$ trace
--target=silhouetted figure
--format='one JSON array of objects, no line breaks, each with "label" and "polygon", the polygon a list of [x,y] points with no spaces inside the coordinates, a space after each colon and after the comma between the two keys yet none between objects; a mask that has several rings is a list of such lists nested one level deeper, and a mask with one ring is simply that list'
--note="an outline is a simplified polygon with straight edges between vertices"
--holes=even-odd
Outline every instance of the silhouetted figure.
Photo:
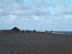
[{"label": "silhouetted figure", "polygon": [[29,32],[30,34],[30,31]]},{"label": "silhouetted figure", "polygon": [[28,29],[27,32],[28,34]]},{"label": "silhouetted figure", "polygon": [[34,31],[35,33],[35,30]]},{"label": "silhouetted figure", "polygon": [[47,32],[47,31],[46,30],[46,32]]},{"label": "silhouetted figure", "polygon": [[24,34],[24,29],[23,32]]},{"label": "silhouetted figure", "polygon": [[52,34],[52,31],[51,32]]}]

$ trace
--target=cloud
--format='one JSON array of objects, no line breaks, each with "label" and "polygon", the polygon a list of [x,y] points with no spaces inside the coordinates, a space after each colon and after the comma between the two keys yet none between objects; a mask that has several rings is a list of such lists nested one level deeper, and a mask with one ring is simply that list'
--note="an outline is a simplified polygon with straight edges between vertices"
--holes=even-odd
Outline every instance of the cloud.
[{"label": "cloud", "polygon": [[[28,15],[26,16],[31,15],[31,16],[34,15],[46,15],[50,12],[47,10],[46,10],[39,8],[36,7],[36,8],[31,7],[23,5],[15,0],[16,1],[12,0],[14,1],[10,0],[11,1],[7,0],[8,2],[1,4],[0,5],[1,7],[2,5],[0,12],[1,10],[0,14],[1,12],[1,15],[16,15],[23,16],[21,15],[25,16]],[[41,4],[41,0],[39,1]],[[10,2],[11,2],[11,3],[10,4]],[[8,4],[7,5],[7,3],[8,3]],[[5,12],[5,10],[6,10],[6,11]]]},{"label": "cloud", "polygon": [[7,16],[3,16],[0,20],[4,22],[5,21],[9,21],[9,22],[14,20],[15,18],[16,20],[16,16],[12,15],[5,15]]},{"label": "cloud", "polygon": [[32,15],[34,12],[34,10],[15,10],[13,11],[9,14],[18,15]]},{"label": "cloud", "polygon": [[71,5],[72,7],[71,0],[45,0],[47,1],[43,0],[25,0],[27,1],[25,5],[24,2],[24,0],[2,0],[4,1],[0,2],[0,20],[4,22],[5,21],[6,22],[10,22],[11,21],[16,22],[13,20],[16,20],[20,22],[20,20],[23,21],[27,22],[26,21],[28,22],[29,21],[36,24],[37,25],[41,24],[42,26],[43,24],[43,27],[47,25],[54,24],[54,25],[57,24],[57,25],[60,24],[72,24],[71,19],[72,21],[72,9]]},{"label": "cloud", "polygon": [[72,14],[72,7],[68,8],[60,8],[57,10],[58,14]]},{"label": "cloud", "polygon": [[4,13],[3,12],[3,9],[0,9],[0,14]]},{"label": "cloud", "polygon": [[36,15],[34,18],[35,20],[39,20],[39,19]]},{"label": "cloud", "polygon": [[15,17],[17,16],[12,15],[9,15],[7,20],[12,21],[17,18]]}]

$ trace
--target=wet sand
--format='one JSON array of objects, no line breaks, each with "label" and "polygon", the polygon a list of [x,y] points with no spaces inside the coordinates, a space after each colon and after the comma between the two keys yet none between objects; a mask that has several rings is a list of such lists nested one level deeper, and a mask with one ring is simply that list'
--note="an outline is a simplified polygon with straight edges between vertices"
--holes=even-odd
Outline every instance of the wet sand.
[{"label": "wet sand", "polygon": [[0,31],[0,53],[3,54],[72,54],[72,35],[68,35],[54,34],[47,33],[41,32],[29,32],[31,33],[23,32],[25,33],[21,32],[16,32],[8,31],[10,32],[6,31],[8,32]]}]

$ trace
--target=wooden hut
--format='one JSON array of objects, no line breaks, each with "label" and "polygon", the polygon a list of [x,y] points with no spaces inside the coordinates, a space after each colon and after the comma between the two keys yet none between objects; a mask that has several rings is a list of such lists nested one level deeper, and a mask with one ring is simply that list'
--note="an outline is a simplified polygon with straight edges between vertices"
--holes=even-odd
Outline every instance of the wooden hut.
[{"label": "wooden hut", "polygon": [[19,31],[21,30],[16,27],[14,27],[14,28],[10,30],[15,31]]}]

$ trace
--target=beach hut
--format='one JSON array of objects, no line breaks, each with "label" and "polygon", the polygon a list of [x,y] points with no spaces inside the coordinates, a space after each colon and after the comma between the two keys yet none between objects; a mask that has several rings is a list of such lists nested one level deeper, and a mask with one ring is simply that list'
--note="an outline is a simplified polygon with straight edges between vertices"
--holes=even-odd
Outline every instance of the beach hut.
[{"label": "beach hut", "polygon": [[14,29],[10,29],[13,31],[21,31],[16,27],[12,28]]}]

